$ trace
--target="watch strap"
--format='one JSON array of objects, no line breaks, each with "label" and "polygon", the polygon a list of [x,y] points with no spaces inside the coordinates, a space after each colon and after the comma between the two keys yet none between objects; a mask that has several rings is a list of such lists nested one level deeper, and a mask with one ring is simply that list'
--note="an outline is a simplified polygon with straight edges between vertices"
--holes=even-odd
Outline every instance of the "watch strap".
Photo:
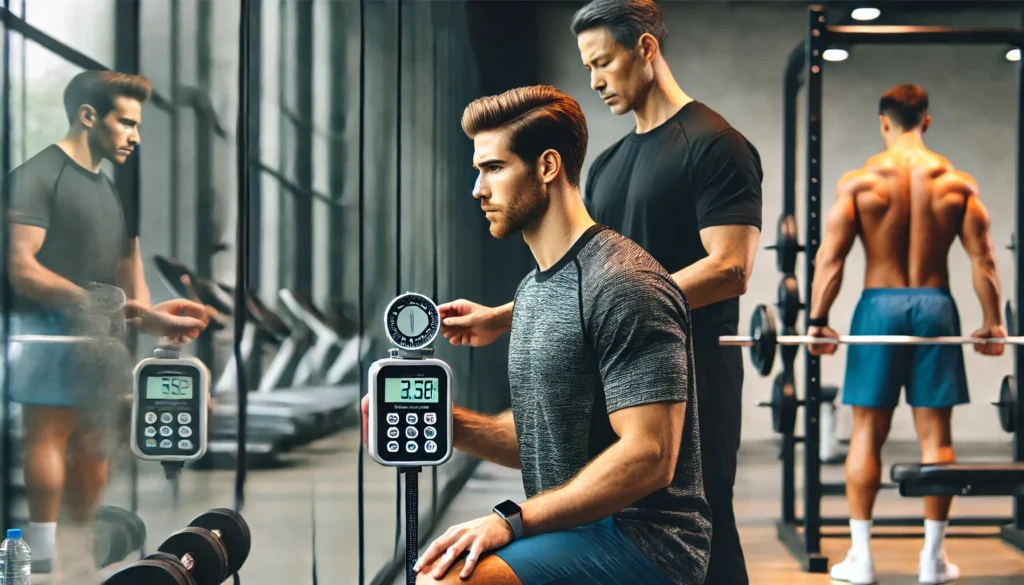
[{"label": "watch strap", "polygon": [[[513,540],[521,538],[523,534],[523,525],[521,515],[521,510],[519,506],[510,500],[508,500],[494,507],[492,511],[500,517],[504,519],[511,529],[513,533]],[[512,513],[506,513],[501,510],[503,506],[507,512],[510,508],[516,510]]]},{"label": "watch strap", "polygon": [[509,516],[503,516],[504,520],[508,523],[512,530],[513,534],[513,540],[517,540],[521,538],[523,534],[523,525],[521,515],[522,514],[518,512]]}]

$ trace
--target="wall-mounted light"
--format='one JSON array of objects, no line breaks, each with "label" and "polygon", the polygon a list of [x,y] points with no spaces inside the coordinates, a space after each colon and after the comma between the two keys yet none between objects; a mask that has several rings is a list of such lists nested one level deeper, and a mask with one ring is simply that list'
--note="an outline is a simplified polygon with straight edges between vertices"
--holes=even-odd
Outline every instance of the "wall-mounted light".
[{"label": "wall-mounted light", "polygon": [[849,52],[845,49],[831,48],[832,49],[827,49],[823,52],[822,57],[824,60],[832,62],[838,62],[846,60],[849,56]]},{"label": "wall-mounted light", "polygon": [[878,19],[881,13],[880,9],[871,7],[855,8],[851,13],[851,17],[855,20],[862,21],[868,21]]},{"label": "wall-mounted light", "polygon": [[1007,51],[1005,58],[1009,61],[1013,62],[1017,62],[1021,60],[1021,48],[1014,48]]}]

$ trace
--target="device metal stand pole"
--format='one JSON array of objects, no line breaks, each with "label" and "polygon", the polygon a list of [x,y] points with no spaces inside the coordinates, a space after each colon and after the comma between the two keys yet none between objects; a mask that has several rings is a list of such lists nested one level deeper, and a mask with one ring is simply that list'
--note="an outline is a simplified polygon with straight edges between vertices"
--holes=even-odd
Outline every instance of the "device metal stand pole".
[{"label": "device metal stand pole", "polygon": [[403,467],[399,469],[406,479],[405,501],[406,515],[406,565],[407,585],[416,585],[416,574],[413,569],[418,556],[418,475],[421,470],[421,467]]},{"label": "device metal stand pole", "polygon": [[[406,565],[407,585],[416,585],[416,574],[413,570],[418,556],[418,475],[422,469],[417,466],[413,467],[399,467],[400,473],[404,474],[406,479],[405,501],[406,515]],[[433,348],[423,348],[415,350],[394,348],[389,351],[389,355],[394,358],[415,360],[433,357]]]}]

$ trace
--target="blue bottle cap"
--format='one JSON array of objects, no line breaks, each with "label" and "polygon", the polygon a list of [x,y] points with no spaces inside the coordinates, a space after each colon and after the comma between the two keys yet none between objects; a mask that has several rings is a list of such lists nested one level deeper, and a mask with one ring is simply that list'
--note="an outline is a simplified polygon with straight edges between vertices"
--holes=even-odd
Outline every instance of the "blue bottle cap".
[{"label": "blue bottle cap", "polygon": [[22,530],[15,528],[13,529],[7,529],[7,539],[22,539]]}]

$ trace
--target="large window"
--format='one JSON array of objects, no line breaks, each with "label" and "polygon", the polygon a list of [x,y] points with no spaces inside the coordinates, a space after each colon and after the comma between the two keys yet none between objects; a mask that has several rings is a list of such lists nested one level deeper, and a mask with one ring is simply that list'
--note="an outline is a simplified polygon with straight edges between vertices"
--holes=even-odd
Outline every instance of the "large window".
[{"label": "large window", "polygon": [[139,57],[140,63],[140,70],[144,71],[156,89],[168,96],[172,96],[172,66],[174,51],[173,35],[176,29],[167,23],[173,23],[174,8],[178,0],[159,0],[140,3],[140,33],[144,40],[141,44]]},{"label": "large window", "polygon": [[17,35],[12,35],[10,64],[11,76],[12,168],[17,166],[49,145],[59,141],[68,130],[68,122],[63,103],[63,93],[67,83],[83,69],[68,62],[40,46]]},{"label": "large window", "polygon": [[[102,63],[113,63],[115,50],[115,13],[118,0],[26,0],[24,10],[24,17],[28,23],[50,36],[59,39],[68,46]],[[21,4],[23,0],[11,0],[12,5]]]}]

